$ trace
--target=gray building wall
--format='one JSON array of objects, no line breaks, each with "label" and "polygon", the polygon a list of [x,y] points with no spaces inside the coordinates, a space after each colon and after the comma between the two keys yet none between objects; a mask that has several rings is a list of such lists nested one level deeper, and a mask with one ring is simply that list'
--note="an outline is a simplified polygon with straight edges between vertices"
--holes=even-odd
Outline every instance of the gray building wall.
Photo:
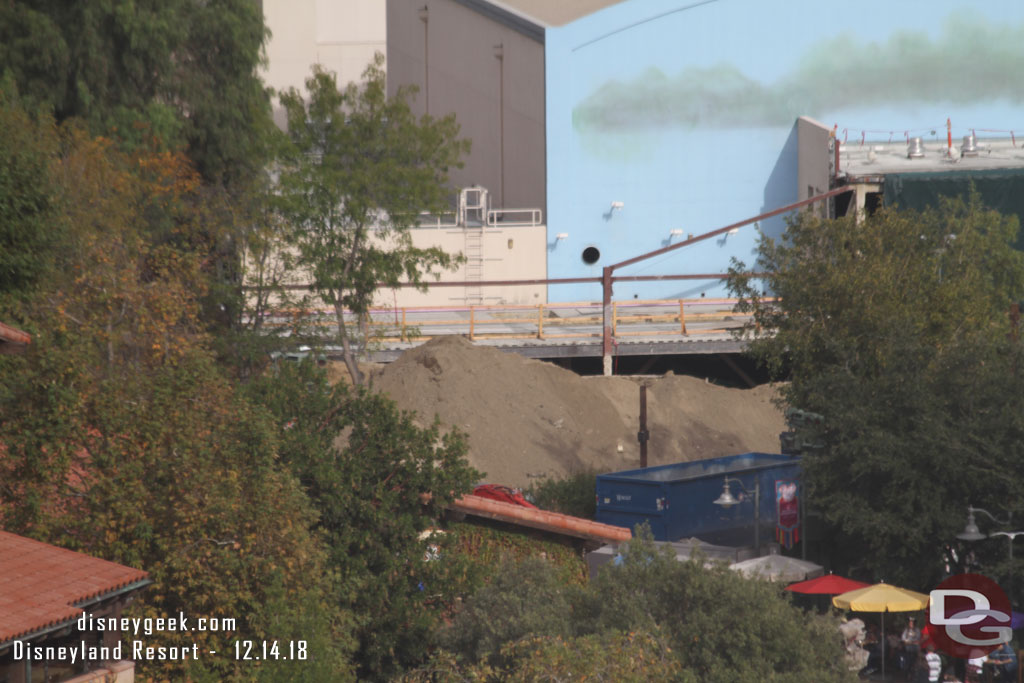
[{"label": "gray building wall", "polygon": [[[393,95],[401,85],[417,85],[419,92],[413,104],[414,112],[442,116],[453,112],[461,126],[461,135],[472,140],[472,150],[463,167],[452,172],[452,181],[458,187],[479,185],[489,189],[494,208],[541,208],[546,216],[544,45],[509,25],[485,16],[454,0],[387,0],[387,65],[389,94]],[[539,28],[533,35],[543,35]]]}]

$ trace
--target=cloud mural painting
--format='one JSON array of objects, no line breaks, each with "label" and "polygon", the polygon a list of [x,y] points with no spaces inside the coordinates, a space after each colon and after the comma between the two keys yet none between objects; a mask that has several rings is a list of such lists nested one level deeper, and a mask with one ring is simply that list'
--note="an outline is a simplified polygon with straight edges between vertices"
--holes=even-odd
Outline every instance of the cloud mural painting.
[{"label": "cloud mural painting", "polygon": [[799,115],[821,116],[828,112],[884,106],[913,106],[925,103],[968,104],[982,102],[1023,103],[1024,95],[1024,25],[988,24],[969,14],[957,13],[947,19],[942,33],[935,39],[920,31],[896,31],[884,42],[866,42],[846,32],[823,41],[802,55],[789,73],[772,83],[757,82],[726,61],[710,67],[687,67],[673,77],[652,66],[631,81],[607,81],[573,109],[573,125],[579,132],[620,131],[664,127],[723,128],[789,127]]}]

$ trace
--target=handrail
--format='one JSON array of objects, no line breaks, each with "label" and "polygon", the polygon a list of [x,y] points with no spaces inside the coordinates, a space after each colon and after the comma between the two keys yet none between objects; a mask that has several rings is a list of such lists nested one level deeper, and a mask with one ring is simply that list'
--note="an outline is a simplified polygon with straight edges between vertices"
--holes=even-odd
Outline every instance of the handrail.
[{"label": "handrail", "polygon": [[[589,339],[600,338],[602,325],[601,304],[593,302],[539,304],[477,305],[465,307],[407,307],[371,310],[363,321],[372,338],[379,342],[402,343],[411,341],[415,330],[417,340],[425,340],[440,336],[464,336],[472,340],[516,340]],[[613,302],[612,318],[616,337],[687,337],[694,333],[693,324],[702,325],[699,334],[722,334],[737,327],[753,314],[734,311],[735,299],[672,299]],[[319,329],[336,326],[333,311],[326,309],[307,311],[317,317],[310,323]],[[274,321],[296,312],[280,309],[265,323],[270,327],[290,325],[290,320]],[[724,310],[706,311],[707,304],[717,305]]]},{"label": "handrail", "polygon": [[[542,214],[541,209],[537,208],[523,209],[513,209],[503,208],[501,209],[492,209],[487,211],[486,222],[488,227],[494,227],[535,226],[542,225]],[[518,220],[505,220],[503,216],[510,215],[517,215],[519,214],[526,214],[527,218]]]},{"label": "handrail", "polygon": [[[458,227],[459,225],[457,212],[445,212],[435,213],[427,211],[419,212],[420,219],[417,228],[443,228]],[[428,222],[424,222],[423,217],[432,217],[434,220],[432,225]],[[442,218],[446,216],[452,216],[452,222],[443,222]]]}]

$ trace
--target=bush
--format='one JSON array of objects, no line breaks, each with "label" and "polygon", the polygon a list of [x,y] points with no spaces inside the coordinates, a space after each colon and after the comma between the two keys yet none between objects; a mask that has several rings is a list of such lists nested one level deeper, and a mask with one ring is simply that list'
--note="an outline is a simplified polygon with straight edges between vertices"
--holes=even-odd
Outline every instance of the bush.
[{"label": "bush", "polygon": [[834,618],[812,616],[793,606],[777,585],[763,581],[746,579],[722,565],[706,570],[700,557],[679,563],[670,552],[657,552],[648,530],[631,543],[620,566],[608,566],[591,585],[587,596],[590,602],[584,627],[600,633],[614,629],[645,630],[663,629],[684,670],[692,673],[700,681],[773,681],[790,683],[853,680],[845,668]]},{"label": "bush", "polygon": [[607,566],[595,581],[580,587],[562,583],[550,561],[534,559],[504,564],[492,582],[471,598],[439,641],[448,651],[436,652],[429,665],[416,673],[434,677],[409,680],[580,680],[671,680],[715,682],[754,681],[810,683],[855,680],[846,669],[834,618],[811,616],[794,607],[776,584],[744,578],[722,566],[706,569],[700,559],[679,563],[671,552],[656,550],[647,528],[624,550],[622,564]]},{"label": "bush", "polygon": [[506,557],[493,581],[475,594],[456,617],[453,624],[440,635],[443,646],[469,661],[500,665],[508,665],[511,655],[502,651],[503,646],[528,636],[546,636],[571,637],[573,629],[572,616],[574,603],[579,600],[581,588],[561,582],[555,569],[546,559],[528,558],[518,562]]},{"label": "bush", "polygon": [[537,506],[544,509],[588,519],[594,519],[596,515],[596,481],[597,471],[593,469],[586,469],[559,479],[546,478],[529,487],[526,492]]}]

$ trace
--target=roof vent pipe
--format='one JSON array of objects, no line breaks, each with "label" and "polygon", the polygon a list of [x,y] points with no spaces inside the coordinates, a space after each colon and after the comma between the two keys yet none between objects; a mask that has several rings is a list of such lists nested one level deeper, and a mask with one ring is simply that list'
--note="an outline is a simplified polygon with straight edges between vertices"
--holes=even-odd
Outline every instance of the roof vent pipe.
[{"label": "roof vent pipe", "polygon": [[907,155],[910,159],[924,157],[924,147],[922,137],[914,137],[909,139]]},{"label": "roof vent pipe", "polygon": [[972,133],[963,137],[963,143],[961,149],[961,156],[978,156],[978,149],[975,135]]}]

